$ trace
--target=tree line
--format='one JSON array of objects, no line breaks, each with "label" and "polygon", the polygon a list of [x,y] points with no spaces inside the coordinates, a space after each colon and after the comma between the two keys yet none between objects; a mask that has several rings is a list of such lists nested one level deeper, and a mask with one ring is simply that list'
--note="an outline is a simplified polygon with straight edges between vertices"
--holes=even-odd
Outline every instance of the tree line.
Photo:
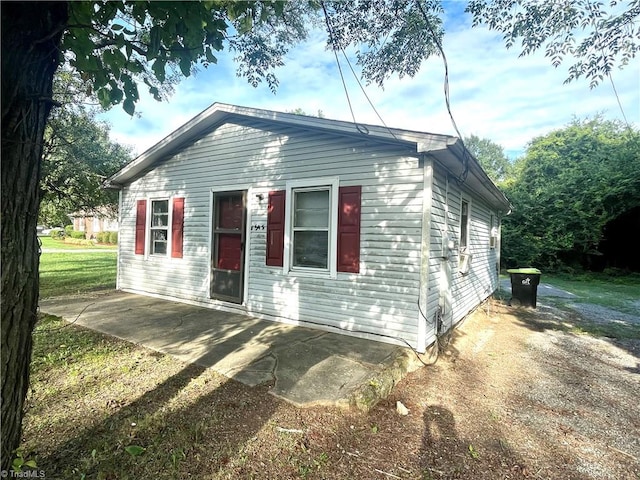
[{"label": "tree line", "polygon": [[[600,268],[607,267],[607,259],[602,260],[601,244],[607,240],[607,226],[623,216],[640,208],[640,131],[619,121],[606,120],[598,116],[590,119],[574,119],[564,127],[535,138],[529,142],[523,155],[512,163],[507,160],[501,147],[489,140],[470,137],[465,142],[497,185],[502,189],[513,206],[513,211],[502,219],[502,268],[536,266],[550,271]],[[638,231],[638,215],[630,215],[627,234]],[[614,265],[626,269],[636,264],[619,262]]]}]

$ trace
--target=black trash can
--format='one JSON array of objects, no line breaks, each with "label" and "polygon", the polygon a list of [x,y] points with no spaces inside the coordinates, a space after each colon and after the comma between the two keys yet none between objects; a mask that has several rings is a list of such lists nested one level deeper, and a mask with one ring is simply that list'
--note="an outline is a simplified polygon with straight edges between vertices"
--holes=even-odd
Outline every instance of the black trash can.
[{"label": "black trash can", "polygon": [[515,304],[516,305],[528,306],[536,308],[537,298],[537,288],[540,282],[541,271],[535,268],[521,268],[517,269],[510,269],[506,271],[510,274],[511,281],[512,295],[509,305]]}]

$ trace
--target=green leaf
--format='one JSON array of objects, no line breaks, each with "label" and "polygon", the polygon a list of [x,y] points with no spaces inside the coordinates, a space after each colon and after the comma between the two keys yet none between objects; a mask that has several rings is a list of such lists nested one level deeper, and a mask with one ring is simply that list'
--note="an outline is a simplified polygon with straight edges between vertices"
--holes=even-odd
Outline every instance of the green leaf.
[{"label": "green leaf", "polygon": [[131,445],[126,447],[125,446],[125,451],[131,455],[131,456],[136,457],[142,455],[146,450],[146,449],[140,446],[135,445]]},{"label": "green leaf", "polygon": [[99,88],[97,92],[97,96],[100,103],[103,108],[107,107],[111,104],[110,99],[110,92],[105,88]]},{"label": "green leaf", "polygon": [[191,70],[191,60],[189,57],[187,52],[183,52],[181,56],[179,65],[182,72],[185,77],[186,77],[190,76]]},{"label": "green leaf", "polygon": [[35,460],[29,460],[25,462],[24,462],[23,466],[25,466],[33,469],[37,468],[37,464]]},{"label": "green leaf", "polygon": [[164,82],[166,77],[165,76],[165,68],[166,60],[162,58],[156,58],[152,66],[152,69],[155,74],[156,78],[161,82]]},{"label": "green leaf", "polygon": [[116,104],[120,103],[121,100],[122,102],[123,95],[123,91],[115,85],[111,87],[113,88],[109,91],[109,97],[110,103],[115,105]]},{"label": "green leaf", "polygon": [[134,114],[135,110],[135,104],[133,100],[129,98],[126,98],[123,103],[123,108],[125,112],[132,116]]},{"label": "green leaf", "polygon": [[160,49],[161,44],[160,37],[161,31],[159,25],[154,25],[150,31],[150,40],[148,49],[147,54],[147,60],[151,60],[157,56]]}]

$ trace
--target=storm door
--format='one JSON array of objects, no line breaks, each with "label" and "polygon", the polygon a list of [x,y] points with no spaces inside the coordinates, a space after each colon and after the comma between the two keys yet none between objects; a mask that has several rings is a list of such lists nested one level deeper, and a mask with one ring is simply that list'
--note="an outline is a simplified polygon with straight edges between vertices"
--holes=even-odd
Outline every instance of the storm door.
[{"label": "storm door", "polygon": [[217,192],[213,194],[212,247],[211,298],[219,299],[236,303],[242,303],[244,276],[244,258],[246,210],[246,191],[234,191],[230,192]]}]

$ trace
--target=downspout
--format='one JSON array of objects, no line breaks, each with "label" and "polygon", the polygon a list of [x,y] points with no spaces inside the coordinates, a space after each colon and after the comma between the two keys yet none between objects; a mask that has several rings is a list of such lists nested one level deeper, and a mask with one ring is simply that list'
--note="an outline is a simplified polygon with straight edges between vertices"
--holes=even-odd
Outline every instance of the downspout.
[{"label": "downspout", "polygon": [[423,354],[426,350],[427,331],[428,327],[431,323],[428,318],[427,305],[430,276],[429,275],[429,260],[432,252],[430,247],[431,235],[431,222],[433,198],[433,169],[434,163],[432,159],[423,154],[420,160],[423,164],[423,204],[422,221],[421,244],[419,297],[418,300],[418,328],[417,351]]},{"label": "downspout", "polygon": [[440,320],[437,326],[437,334],[439,335],[447,331],[449,327],[448,325],[447,318],[450,314],[450,310],[452,305],[451,290],[451,269],[450,260],[452,248],[450,244],[453,240],[450,235],[449,214],[449,175],[445,176],[445,187],[444,210],[445,215],[444,222],[444,229],[442,237],[442,254],[440,257],[439,288],[439,306]]}]

